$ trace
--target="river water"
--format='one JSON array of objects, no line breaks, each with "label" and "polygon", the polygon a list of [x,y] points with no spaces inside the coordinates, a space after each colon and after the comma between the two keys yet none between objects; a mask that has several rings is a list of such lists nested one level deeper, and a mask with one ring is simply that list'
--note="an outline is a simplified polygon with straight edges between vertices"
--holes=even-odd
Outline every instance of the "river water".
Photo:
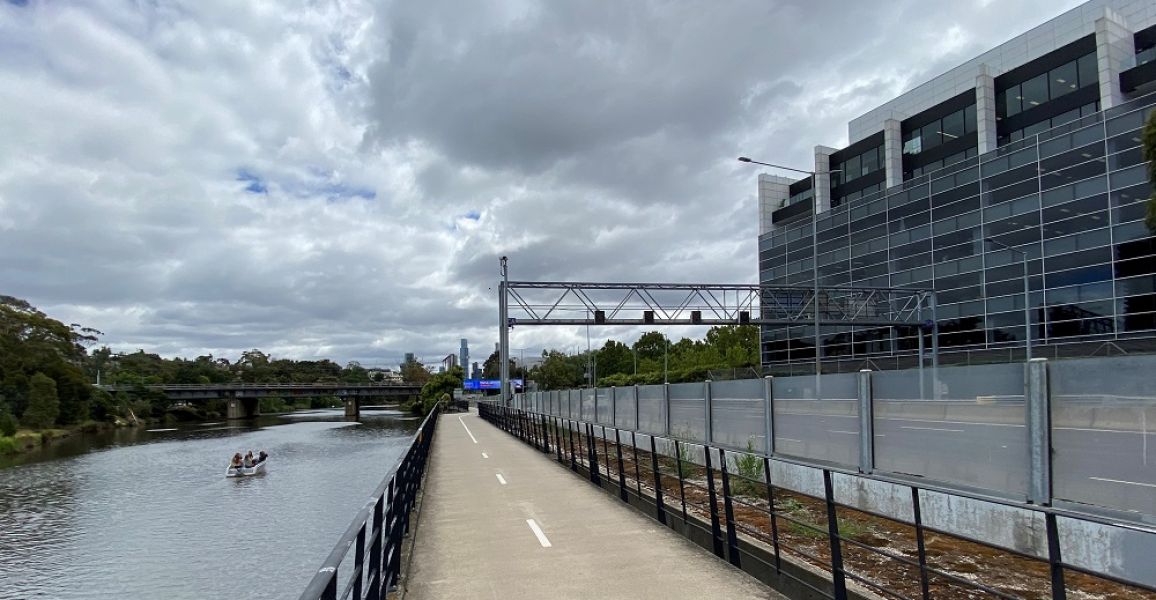
[{"label": "river water", "polygon": [[[339,410],[299,413],[242,424],[216,423],[172,426],[177,430],[123,430],[64,441],[56,447],[0,464],[0,598],[107,599],[144,598],[233,599],[296,598],[359,510],[404,450],[420,421],[394,411],[364,411],[358,422],[347,421]],[[223,469],[234,451],[266,449],[271,457],[264,475],[225,479]]]}]

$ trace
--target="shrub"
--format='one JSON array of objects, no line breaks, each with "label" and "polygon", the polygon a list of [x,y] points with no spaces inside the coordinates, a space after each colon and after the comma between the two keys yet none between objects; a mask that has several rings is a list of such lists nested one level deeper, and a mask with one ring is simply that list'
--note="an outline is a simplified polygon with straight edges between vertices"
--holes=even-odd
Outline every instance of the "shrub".
[{"label": "shrub", "polygon": [[0,407],[0,436],[10,437],[16,434],[17,424],[15,417],[11,413],[6,405]]}]

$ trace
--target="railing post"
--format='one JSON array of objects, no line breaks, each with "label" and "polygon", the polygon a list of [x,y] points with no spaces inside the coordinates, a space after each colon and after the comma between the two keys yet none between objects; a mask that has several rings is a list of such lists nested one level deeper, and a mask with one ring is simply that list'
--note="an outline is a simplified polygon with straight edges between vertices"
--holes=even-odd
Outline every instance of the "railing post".
[{"label": "railing post", "polygon": [[655,490],[656,512],[656,516],[661,523],[667,525],[667,520],[663,500],[663,494],[661,476],[655,439],[653,435],[650,436],[651,444],[651,458]]},{"label": "railing post", "polygon": [[551,424],[553,428],[555,440],[555,449],[556,457],[558,462],[563,462],[562,436],[560,424],[560,418],[557,416],[551,416],[550,418]]},{"label": "railing post", "polygon": [[640,467],[638,457],[636,437],[635,432],[631,430],[632,452],[633,460],[635,468],[636,490],[640,499],[642,497]]},{"label": "railing post", "polygon": [[1066,590],[1058,530],[1055,513],[1047,512],[1045,516],[1046,529],[1049,553],[1048,557],[1051,579],[1051,595],[1053,600],[1066,600]]},{"label": "railing post", "polygon": [[930,600],[929,581],[927,566],[927,561],[921,512],[921,506],[918,488],[912,486],[912,509],[916,535],[918,557],[920,573],[921,597],[925,600]]},{"label": "railing post", "polygon": [[382,587],[383,567],[382,554],[383,542],[386,535],[383,525],[383,509],[386,499],[384,495],[377,499],[374,505],[371,534],[376,534],[370,549],[370,570],[372,575],[369,579],[368,597],[373,598],[383,597],[381,591]]},{"label": "railing post", "polygon": [[615,428],[616,451],[618,464],[618,473],[620,492],[620,496],[623,502],[628,502],[628,498],[625,486],[625,480],[624,469],[621,445],[619,429]]},{"label": "railing post", "polygon": [[704,383],[704,387],[705,429],[705,447],[709,448],[713,441],[712,408],[712,382],[708,378]]},{"label": "railing post", "polygon": [[781,572],[781,561],[779,547],[778,532],[774,498],[774,489],[771,481],[770,460],[767,456],[763,458],[764,467],[765,483],[767,491],[768,503],[772,540],[772,544],[775,555],[775,563],[776,573]]},{"label": "railing post", "polygon": [[676,458],[676,465],[678,477],[683,522],[685,524],[688,519],[686,504],[684,483],[683,466],[681,458],[681,449],[680,442],[676,439],[674,443]]},{"label": "railing post", "polygon": [[364,523],[360,529],[356,538],[356,545],[354,559],[354,570],[360,569],[361,575],[354,577],[352,594],[354,598],[362,598],[362,590],[365,571],[365,550],[366,528]]},{"label": "railing post", "polygon": [[861,369],[858,374],[858,405],[860,438],[859,467],[860,473],[871,474],[874,469],[874,428],[873,405],[872,374],[869,369]]},{"label": "railing post", "polygon": [[741,559],[739,554],[733,506],[732,502],[728,468],[724,449],[718,448],[722,478],[724,505],[725,516],[727,521],[726,527],[727,539],[727,553],[729,562],[733,565],[741,568]]},{"label": "railing post", "polygon": [[828,532],[830,547],[834,594],[835,600],[847,600],[846,584],[841,551],[841,540],[839,536],[839,527],[837,517],[837,510],[834,500],[831,472],[824,468],[823,473],[827,519],[828,523]]},{"label": "railing post", "polygon": [[774,443],[773,390],[773,376],[764,376],[764,395],[765,417],[764,422],[765,434],[765,453],[768,457],[774,455],[775,447]]},{"label": "railing post", "polygon": [[714,479],[714,471],[712,465],[710,448],[704,445],[704,451],[709,503],[709,509],[711,521],[712,541],[713,551],[718,557],[723,558],[724,554],[721,529],[719,519],[717,501],[717,496]]},{"label": "railing post", "polygon": [[600,470],[596,446],[594,439],[594,435],[593,424],[587,422],[587,445],[589,456],[590,477],[592,482],[600,486]]},{"label": "railing post", "polygon": [[577,466],[574,442],[573,422],[569,419],[566,419],[564,423],[566,428],[568,441],[570,467],[573,471],[577,472]]},{"label": "railing post", "polygon": [[610,458],[610,455],[608,449],[608,441],[605,426],[601,426],[602,434],[603,450],[604,450],[603,454],[605,457],[606,477],[612,481]]},{"label": "railing post", "polygon": [[1028,500],[1037,505],[1050,505],[1052,488],[1051,477],[1051,435],[1050,392],[1048,383],[1048,363],[1046,358],[1036,358],[1026,363],[1025,370],[1026,422],[1027,426],[1029,462],[1028,469],[1029,477]]}]

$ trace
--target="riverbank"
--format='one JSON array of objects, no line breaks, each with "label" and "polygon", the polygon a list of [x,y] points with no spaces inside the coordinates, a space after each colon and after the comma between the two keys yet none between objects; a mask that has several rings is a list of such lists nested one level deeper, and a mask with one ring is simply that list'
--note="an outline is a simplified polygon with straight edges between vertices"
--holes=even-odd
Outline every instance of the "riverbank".
[{"label": "riverbank", "polygon": [[119,426],[132,425],[126,422],[122,423],[99,422],[90,420],[67,428],[53,428],[42,430],[19,430],[12,436],[0,436],[0,455],[13,455],[30,452],[80,433],[95,433],[110,430]]}]

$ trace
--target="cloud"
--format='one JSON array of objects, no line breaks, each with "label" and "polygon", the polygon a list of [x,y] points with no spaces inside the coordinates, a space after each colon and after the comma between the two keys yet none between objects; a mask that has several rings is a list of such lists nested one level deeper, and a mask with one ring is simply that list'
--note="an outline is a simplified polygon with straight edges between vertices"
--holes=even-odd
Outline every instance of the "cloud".
[{"label": "cloud", "polygon": [[[459,337],[469,338],[480,361],[495,341],[497,257],[508,254],[514,279],[752,282],[756,273],[756,172],[733,161],[740,153],[805,167],[815,144],[845,144],[847,120],[1071,6],[1037,0],[1012,6],[956,3],[929,10],[924,3],[764,2],[755,0],[606,3],[296,0],[52,3],[0,2],[0,218],[0,292],[25,298],[58,318],[100,328],[113,348],[189,356],[206,353],[231,356],[254,346],[277,355],[395,365],[406,351],[434,359],[456,351]],[[585,330],[518,328],[511,338],[515,348],[585,347]],[[637,331],[594,329],[595,337],[631,338]]]}]

